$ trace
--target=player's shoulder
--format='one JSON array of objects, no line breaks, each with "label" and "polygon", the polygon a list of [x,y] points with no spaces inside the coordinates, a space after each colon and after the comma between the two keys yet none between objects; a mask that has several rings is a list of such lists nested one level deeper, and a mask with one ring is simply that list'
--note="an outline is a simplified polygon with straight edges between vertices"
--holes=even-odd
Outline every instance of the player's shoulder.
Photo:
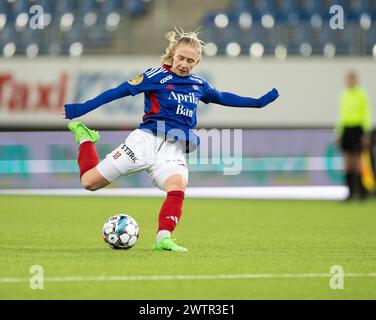
[{"label": "player's shoulder", "polygon": [[144,77],[151,80],[151,81],[155,80],[159,80],[164,77],[165,77],[168,72],[168,70],[163,66],[160,66],[156,67],[151,67],[147,69],[144,73]]},{"label": "player's shoulder", "polygon": [[143,84],[145,85],[149,84],[153,84],[159,82],[162,75],[163,76],[168,71],[163,68],[164,67],[150,67],[144,72],[131,79],[130,79],[126,82],[134,86],[136,85]]},{"label": "player's shoulder", "polygon": [[196,74],[192,73],[189,76],[190,80],[191,80],[203,85],[207,84],[207,83],[206,79]]}]

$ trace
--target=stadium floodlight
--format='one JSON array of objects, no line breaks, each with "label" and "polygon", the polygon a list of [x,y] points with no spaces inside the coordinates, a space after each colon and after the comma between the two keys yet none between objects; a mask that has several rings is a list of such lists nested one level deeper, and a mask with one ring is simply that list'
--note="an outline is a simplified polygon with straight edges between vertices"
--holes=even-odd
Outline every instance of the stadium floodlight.
[{"label": "stadium floodlight", "polygon": [[0,31],[2,31],[6,24],[7,20],[7,18],[5,14],[1,13],[0,16]]},{"label": "stadium floodlight", "polygon": [[376,59],[376,44],[374,44],[373,48],[372,52],[373,50],[373,55]]},{"label": "stadium floodlight", "polygon": [[70,31],[74,22],[74,16],[73,14],[68,12],[63,15],[62,16],[60,20],[60,30],[64,32],[66,32]]},{"label": "stadium floodlight", "polygon": [[106,30],[112,32],[118,29],[120,21],[120,16],[118,13],[114,12],[113,12],[109,14],[106,19]]},{"label": "stadium floodlight", "polygon": [[28,58],[34,58],[38,55],[39,51],[39,46],[35,43],[33,43],[29,45],[26,50],[26,54]]},{"label": "stadium floodlight", "polygon": [[74,57],[78,57],[82,55],[83,50],[83,46],[81,42],[75,42],[70,45],[69,52],[70,56]]},{"label": "stadium floodlight", "polygon": [[336,52],[336,46],[332,43],[327,43],[324,47],[323,52],[325,57],[328,58],[333,58],[335,56]]},{"label": "stadium floodlight", "polygon": [[229,56],[234,57],[239,56],[241,52],[241,48],[239,44],[236,42],[230,42],[226,47],[226,54]]},{"label": "stadium floodlight", "polygon": [[257,58],[261,58],[264,54],[264,46],[260,43],[256,42],[251,45],[249,51],[251,56]]},{"label": "stadium floodlight", "polygon": [[369,14],[365,13],[363,13],[360,18],[359,23],[361,27],[364,31],[368,31],[371,28],[372,24],[372,20]]},{"label": "stadium floodlight", "polygon": [[277,60],[286,60],[288,53],[286,46],[282,45],[277,45],[275,49],[275,56]]},{"label": "stadium floodlight", "polygon": [[6,44],[3,49],[3,53],[4,57],[8,58],[13,57],[16,51],[16,46],[14,42],[10,42]]},{"label": "stadium floodlight", "polygon": [[311,44],[307,43],[302,43],[299,50],[300,50],[300,52],[303,56],[307,57],[311,56],[313,51],[312,46]]},{"label": "stadium floodlight", "polygon": [[217,45],[216,44],[212,42],[208,42],[208,44],[207,42],[204,48],[204,53],[208,56],[216,56],[216,55],[218,51]]},{"label": "stadium floodlight", "polygon": [[242,12],[239,16],[239,21],[238,19],[239,27],[244,30],[248,30],[251,29],[253,21],[253,19],[251,14],[247,12]]},{"label": "stadium floodlight", "polygon": [[24,31],[29,20],[29,17],[27,13],[24,12],[17,15],[15,22],[15,28],[17,32],[21,32]]},{"label": "stadium floodlight", "polygon": [[322,27],[323,23],[323,21],[320,15],[316,14],[315,14],[311,16],[310,23],[312,27],[316,29],[320,29]]},{"label": "stadium floodlight", "polygon": [[262,16],[261,21],[262,26],[267,29],[272,29],[274,26],[275,22],[273,16],[269,14],[266,14]]},{"label": "stadium floodlight", "polygon": [[84,23],[86,27],[91,27],[95,25],[97,21],[97,14],[94,12],[90,12],[86,14],[84,18]]},{"label": "stadium floodlight", "polygon": [[214,21],[216,27],[222,29],[227,27],[229,23],[229,20],[226,14],[222,13],[218,14],[217,14]]}]

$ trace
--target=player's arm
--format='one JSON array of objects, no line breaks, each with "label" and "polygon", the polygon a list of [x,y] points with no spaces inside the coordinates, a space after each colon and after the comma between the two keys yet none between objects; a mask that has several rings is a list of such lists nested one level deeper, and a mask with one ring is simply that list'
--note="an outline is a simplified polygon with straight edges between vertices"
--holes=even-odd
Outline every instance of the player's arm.
[{"label": "player's arm", "polygon": [[89,112],[94,110],[99,107],[114,100],[130,95],[132,94],[124,83],[119,86],[115,88],[110,89],[102,93],[96,97],[83,103],[69,104],[65,104],[63,108],[62,113],[63,118],[69,119],[73,119],[81,116]]},{"label": "player's arm", "polygon": [[119,86],[115,88],[107,90],[93,99],[89,100],[84,103],[72,104],[66,104],[63,108],[61,113],[63,118],[70,119],[76,118],[81,116],[105,104],[118,99],[131,95],[133,96],[146,91],[151,90],[155,90],[159,84],[156,80],[152,81],[148,77],[144,76],[146,72],[151,69],[148,69],[145,73],[138,76],[123,83]]},{"label": "player's arm", "polygon": [[210,86],[204,97],[201,100],[207,103],[211,102],[225,106],[235,107],[258,108],[262,108],[277,99],[279,96],[278,90],[274,88],[270,91],[259,98],[246,97],[227,92],[222,92],[217,90]]}]

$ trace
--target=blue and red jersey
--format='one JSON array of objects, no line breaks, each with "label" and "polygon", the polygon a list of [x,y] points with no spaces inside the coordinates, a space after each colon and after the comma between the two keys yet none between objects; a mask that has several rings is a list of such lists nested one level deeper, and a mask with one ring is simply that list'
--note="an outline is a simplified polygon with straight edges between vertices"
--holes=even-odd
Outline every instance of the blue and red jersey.
[{"label": "blue and red jersey", "polygon": [[166,64],[161,67],[148,69],[145,73],[125,83],[130,93],[134,95],[144,92],[145,98],[143,122],[139,125],[141,129],[146,129],[150,130],[155,134],[160,134],[159,129],[168,135],[178,140],[185,140],[197,145],[199,140],[189,131],[197,126],[196,110],[200,101],[207,103],[211,102],[211,99],[215,89],[206,82],[206,80],[194,74],[183,77],[174,74]]},{"label": "blue and red jersey", "polygon": [[144,113],[143,120],[139,127],[141,129],[149,130],[156,135],[164,135],[182,142],[186,142],[187,152],[194,150],[199,145],[199,138],[190,130],[196,127],[197,122],[196,113],[197,108],[200,101],[207,103],[215,103],[227,106],[240,107],[252,107],[261,108],[273,101],[278,97],[278,91],[274,89],[258,99],[246,97],[242,97],[235,94],[219,91],[207,83],[205,79],[194,74],[183,77],[177,75],[171,71],[169,66],[163,65],[164,66],[148,69],[142,74],[132,79],[125,82],[116,88],[108,90],[93,99],[89,100],[82,104],[69,104],[65,105],[66,117],[70,119],[76,118],[89,112],[108,102],[130,95],[134,96],[144,92]]}]

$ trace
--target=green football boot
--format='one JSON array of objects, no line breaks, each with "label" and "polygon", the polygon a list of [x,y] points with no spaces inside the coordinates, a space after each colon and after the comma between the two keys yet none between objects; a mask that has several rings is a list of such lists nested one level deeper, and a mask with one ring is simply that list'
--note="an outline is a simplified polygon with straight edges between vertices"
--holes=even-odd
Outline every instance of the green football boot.
[{"label": "green football boot", "polygon": [[152,248],[156,251],[168,251],[179,252],[183,253],[188,251],[188,249],[178,245],[173,241],[176,239],[172,239],[169,237],[164,237],[158,244],[154,244],[154,248]]},{"label": "green football boot", "polygon": [[71,122],[68,125],[69,130],[73,133],[78,144],[81,140],[86,139],[94,143],[98,141],[100,137],[98,131],[92,130],[86,127],[83,123],[77,121]]}]

